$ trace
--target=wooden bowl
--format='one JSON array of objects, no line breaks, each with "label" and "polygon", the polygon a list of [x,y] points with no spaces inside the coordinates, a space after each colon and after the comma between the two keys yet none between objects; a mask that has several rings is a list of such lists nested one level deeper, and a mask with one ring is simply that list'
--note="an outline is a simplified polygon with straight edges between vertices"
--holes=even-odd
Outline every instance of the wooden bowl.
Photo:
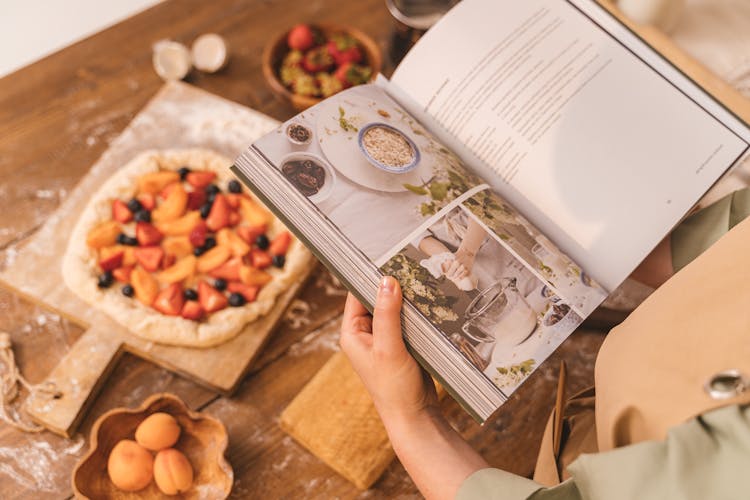
[{"label": "wooden bowl", "polygon": [[233,472],[224,455],[228,442],[226,430],[223,424],[213,417],[192,411],[176,396],[169,394],[155,394],[150,397],[137,409],[117,408],[109,411],[96,420],[91,432],[89,452],[80,460],[73,471],[72,485],[76,498],[101,499],[165,499],[153,480],[146,488],[137,492],[127,492],[117,489],[109,478],[107,470],[108,457],[115,444],[123,439],[134,439],[135,428],[150,414],[158,412],[167,412],[176,419],[182,430],[175,448],[185,454],[194,469],[193,488],[178,498],[191,499],[207,498],[222,499],[229,495],[233,482]]},{"label": "wooden bowl", "polygon": [[[296,110],[301,111],[321,102],[322,98],[299,95],[294,93],[285,86],[279,78],[279,69],[283,59],[289,51],[286,41],[289,29],[276,37],[265,47],[262,56],[262,70],[266,81],[276,96],[285,101],[290,102]],[[382,54],[380,49],[373,39],[357,29],[325,24],[314,24],[313,26],[321,31],[327,37],[334,33],[344,33],[348,34],[357,40],[361,46],[364,58],[363,64],[368,65],[372,70],[371,82],[380,71],[382,64]]]}]

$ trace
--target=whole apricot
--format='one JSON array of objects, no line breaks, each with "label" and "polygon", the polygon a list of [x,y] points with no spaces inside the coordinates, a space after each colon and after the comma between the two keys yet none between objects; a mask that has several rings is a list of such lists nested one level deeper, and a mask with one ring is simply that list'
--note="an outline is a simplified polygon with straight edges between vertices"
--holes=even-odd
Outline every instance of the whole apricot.
[{"label": "whole apricot", "polygon": [[114,485],[118,488],[125,491],[137,491],[143,489],[151,482],[153,475],[154,460],[151,453],[134,441],[130,440],[121,440],[115,446],[109,455],[107,468],[109,476]]},{"label": "whole apricot", "polygon": [[140,423],[135,432],[135,439],[140,445],[149,450],[156,451],[171,447],[178,441],[181,431],[180,427],[175,418],[166,413],[158,412],[149,416]]},{"label": "whole apricot", "polygon": [[154,461],[154,467],[153,469],[155,482],[162,493],[169,495],[174,495],[185,492],[191,487],[193,479],[193,471],[190,463],[185,455],[173,448],[168,448],[158,452]]}]

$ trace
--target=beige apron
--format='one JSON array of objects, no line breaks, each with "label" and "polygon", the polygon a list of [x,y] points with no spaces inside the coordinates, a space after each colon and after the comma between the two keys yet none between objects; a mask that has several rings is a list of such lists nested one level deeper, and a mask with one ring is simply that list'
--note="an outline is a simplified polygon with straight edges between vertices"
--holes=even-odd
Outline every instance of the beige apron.
[{"label": "beige apron", "polygon": [[577,394],[555,408],[549,420],[542,442],[534,479],[545,486],[554,486],[568,477],[566,466],[582,453],[593,453],[648,440],[664,440],[669,429],[707,411],[731,404],[750,403],[750,390],[725,393],[729,396],[721,399],[710,396],[705,388],[706,383],[719,373],[733,369],[750,377],[750,218],[748,218],[659,288],[620,325],[610,332],[598,355],[595,370],[596,395],[592,388]]}]

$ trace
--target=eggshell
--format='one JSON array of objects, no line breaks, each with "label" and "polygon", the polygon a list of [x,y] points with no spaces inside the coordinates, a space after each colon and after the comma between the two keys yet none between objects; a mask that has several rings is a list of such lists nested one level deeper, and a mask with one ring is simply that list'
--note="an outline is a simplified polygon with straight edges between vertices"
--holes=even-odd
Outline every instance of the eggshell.
[{"label": "eggshell", "polygon": [[156,451],[171,447],[178,441],[181,431],[180,427],[175,418],[166,413],[159,412],[150,415],[140,423],[135,432],[135,439],[140,445],[149,450]]},{"label": "eggshell", "polygon": [[172,448],[159,451],[154,462],[154,478],[158,487],[162,493],[169,495],[174,495],[185,492],[190,489],[193,481],[193,470],[190,463],[183,453]]},{"label": "eggshell", "polygon": [[115,486],[120,489],[126,491],[137,491],[146,487],[151,481],[153,477],[154,459],[150,452],[134,441],[130,440],[121,440],[115,445],[110,454],[108,460],[107,468],[110,479]]}]

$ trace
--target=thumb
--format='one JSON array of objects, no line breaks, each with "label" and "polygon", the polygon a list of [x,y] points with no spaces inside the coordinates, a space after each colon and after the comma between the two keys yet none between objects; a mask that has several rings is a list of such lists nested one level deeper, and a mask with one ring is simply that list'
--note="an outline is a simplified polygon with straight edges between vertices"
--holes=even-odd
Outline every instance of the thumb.
[{"label": "thumb", "polygon": [[393,277],[385,276],[381,282],[376,300],[373,317],[373,350],[389,356],[406,352],[402,334],[400,315],[402,303],[402,296],[399,284]]}]

